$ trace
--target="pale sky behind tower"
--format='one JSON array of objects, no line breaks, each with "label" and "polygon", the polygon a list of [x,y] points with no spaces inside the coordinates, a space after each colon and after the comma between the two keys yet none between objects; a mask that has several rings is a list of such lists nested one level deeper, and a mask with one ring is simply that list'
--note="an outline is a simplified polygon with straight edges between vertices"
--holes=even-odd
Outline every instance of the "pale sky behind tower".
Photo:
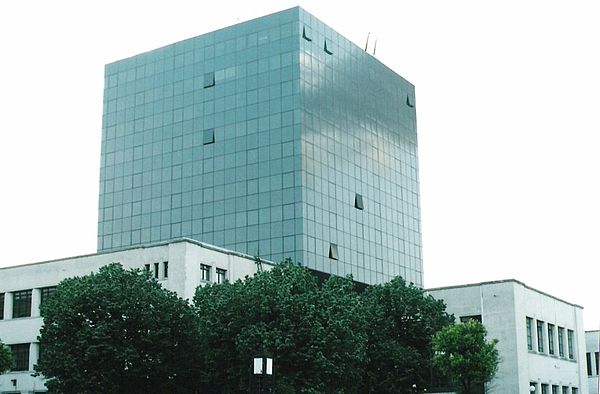
[{"label": "pale sky behind tower", "polygon": [[300,5],[362,48],[370,31],[371,52],[377,38],[377,58],[416,86],[421,192],[423,253],[425,287],[434,287],[513,278],[535,288],[584,307],[584,325],[587,330],[600,328],[600,10],[598,1],[506,0],[500,2],[456,0],[390,1],[177,1],[1,1],[0,15],[0,267],[96,252],[97,213],[104,64],[273,12]]}]

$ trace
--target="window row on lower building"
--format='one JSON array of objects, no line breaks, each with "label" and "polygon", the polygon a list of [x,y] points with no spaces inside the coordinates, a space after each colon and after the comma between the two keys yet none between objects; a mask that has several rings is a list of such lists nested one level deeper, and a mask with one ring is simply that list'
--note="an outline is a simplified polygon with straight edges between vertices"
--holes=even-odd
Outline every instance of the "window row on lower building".
[{"label": "window row on lower building", "polygon": [[586,353],[587,375],[590,376],[598,376],[600,371],[600,352],[596,351],[598,352],[588,352]]},{"label": "window row on lower building", "polygon": [[530,393],[543,394],[579,394],[579,390],[577,387],[561,385],[555,385],[551,384],[534,382],[530,382]]},{"label": "window row on lower building", "polygon": [[[200,278],[202,282],[209,282],[213,281],[213,267],[209,265],[205,264],[200,264]],[[214,282],[218,284],[225,283],[228,279],[227,274],[227,270],[220,268],[214,268]]]},{"label": "window row on lower building", "polygon": [[52,294],[56,288],[56,286],[52,286],[50,287],[38,288],[14,291],[4,293],[0,293],[0,320],[22,318],[34,316],[39,316],[39,308]]},{"label": "window row on lower building", "polygon": [[[526,317],[527,346],[529,351],[564,358],[571,360],[576,361],[575,352],[575,331],[540,320],[534,319],[530,317]],[[534,344],[536,345],[534,350]]]}]

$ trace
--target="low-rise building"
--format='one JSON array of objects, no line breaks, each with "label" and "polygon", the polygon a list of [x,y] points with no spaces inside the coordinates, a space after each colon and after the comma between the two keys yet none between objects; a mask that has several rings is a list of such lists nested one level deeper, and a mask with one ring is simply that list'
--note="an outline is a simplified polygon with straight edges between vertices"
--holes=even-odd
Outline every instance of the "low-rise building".
[{"label": "low-rise building", "polygon": [[589,394],[599,394],[600,390],[599,374],[600,370],[600,330],[585,331],[586,351],[586,369],[588,380]]},{"label": "low-rise building", "polygon": [[14,370],[0,376],[0,393],[37,393],[46,391],[43,378],[31,376],[38,359],[39,348],[38,337],[43,321],[40,315],[40,306],[60,281],[66,278],[85,275],[98,271],[100,267],[115,262],[121,263],[125,269],[138,268],[149,270],[164,288],[175,292],[182,298],[191,300],[197,287],[211,282],[220,283],[226,280],[235,280],[253,275],[259,268],[267,270],[272,267],[272,262],[258,261],[254,257],[191,240],[182,239],[146,246],[142,246],[106,253],[100,253],[10,267],[0,268],[0,339],[11,348],[14,361]]},{"label": "low-rise building", "polygon": [[585,358],[585,340],[582,319],[582,307],[562,300],[528,286],[516,280],[497,281],[429,289],[430,294],[446,303],[448,312],[454,314],[458,322],[475,319],[483,323],[488,332],[488,337],[498,339],[498,348],[501,360],[496,376],[485,388],[486,393],[501,394],[529,393],[550,394],[588,394],[588,387]]}]

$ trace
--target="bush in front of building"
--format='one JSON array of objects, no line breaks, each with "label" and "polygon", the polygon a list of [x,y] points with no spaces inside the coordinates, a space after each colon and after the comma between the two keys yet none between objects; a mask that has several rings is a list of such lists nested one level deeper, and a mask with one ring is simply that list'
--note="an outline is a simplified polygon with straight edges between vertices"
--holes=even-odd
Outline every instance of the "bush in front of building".
[{"label": "bush in front of building", "polygon": [[7,346],[0,340],[0,374],[1,374],[11,369],[13,361],[12,358],[10,348]]}]

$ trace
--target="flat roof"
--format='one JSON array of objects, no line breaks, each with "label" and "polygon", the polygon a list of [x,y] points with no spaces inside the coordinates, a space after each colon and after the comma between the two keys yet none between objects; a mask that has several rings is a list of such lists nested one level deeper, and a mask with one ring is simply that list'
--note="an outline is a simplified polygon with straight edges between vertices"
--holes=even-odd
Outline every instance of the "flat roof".
[{"label": "flat roof", "polygon": [[[258,257],[227,249],[185,237],[165,241],[120,248],[112,250],[80,255],[72,256],[61,258],[30,263],[21,264],[3,267],[0,267],[0,271],[10,269],[44,264],[64,261],[95,256],[106,255],[132,250],[140,249],[144,249],[163,246],[176,243],[182,243],[182,242],[191,244],[222,253],[252,260],[256,260]],[[275,263],[265,259],[260,258],[261,262],[271,265],[275,265]]]},{"label": "flat roof", "polygon": [[440,287],[425,289],[426,292],[434,291],[452,289],[473,287],[505,283],[515,283],[538,293],[556,300],[581,309],[584,309],[583,306],[569,302],[552,295],[529,286],[522,282],[518,280],[514,279],[503,279],[505,280],[487,281],[483,282],[466,284],[449,286],[444,287]]}]

